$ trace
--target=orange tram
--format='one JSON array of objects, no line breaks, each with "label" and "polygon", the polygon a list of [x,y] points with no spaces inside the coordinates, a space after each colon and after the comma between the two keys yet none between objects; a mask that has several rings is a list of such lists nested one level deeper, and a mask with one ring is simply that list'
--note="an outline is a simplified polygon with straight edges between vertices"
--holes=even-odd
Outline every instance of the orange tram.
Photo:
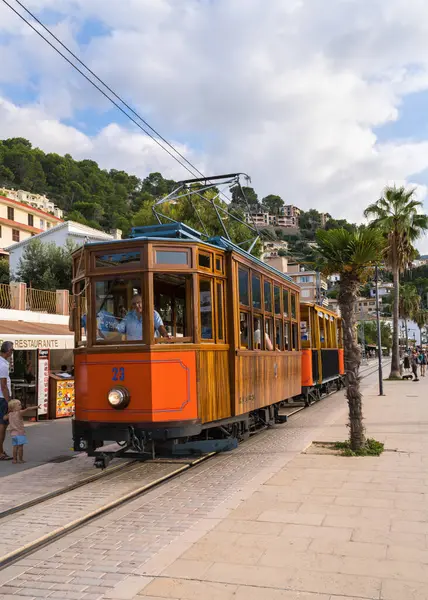
[{"label": "orange tram", "polygon": [[[70,316],[75,335],[75,387],[76,407],[73,425],[74,448],[96,457],[95,466],[105,467],[111,458],[130,454],[143,458],[233,448],[253,431],[287,420],[280,410],[288,401],[310,403],[334,386],[341,387],[344,370],[340,320],[336,314],[320,306],[300,303],[299,287],[288,276],[265,264],[225,238],[217,237],[204,241],[200,233],[182,224],[171,224],[133,228],[131,239],[87,244],[73,254],[73,293],[79,299]],[[113,442],[119,443],[119,449],[105,448]]]}]

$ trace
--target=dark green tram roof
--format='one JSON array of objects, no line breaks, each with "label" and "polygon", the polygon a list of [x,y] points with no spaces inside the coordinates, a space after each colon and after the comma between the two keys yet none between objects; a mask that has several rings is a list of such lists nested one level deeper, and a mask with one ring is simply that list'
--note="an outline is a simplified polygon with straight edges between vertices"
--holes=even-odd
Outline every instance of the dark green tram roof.
[{"label": "dark green tram roof", "polygon": [[[215,236],[206,240],[202,240],[202,234],[196,230],[182,223],[177,223],[173,223],[145,226],[141,226],[132,228],[129,239],[138,239],[150,241],[169,241],[172,239],[182,242],[191,241],[203,244],[209,247],[220,248],[226,251],[233,251],[249,260],[255,264],[290,282],[298,286],[291,277],[268,265],[256,257],[247,252],[237,245],[222,236]],[[125,238],[124,240],[111,240],[100,242],[90,242],[84,245],[86,246],[127,242]]]}]

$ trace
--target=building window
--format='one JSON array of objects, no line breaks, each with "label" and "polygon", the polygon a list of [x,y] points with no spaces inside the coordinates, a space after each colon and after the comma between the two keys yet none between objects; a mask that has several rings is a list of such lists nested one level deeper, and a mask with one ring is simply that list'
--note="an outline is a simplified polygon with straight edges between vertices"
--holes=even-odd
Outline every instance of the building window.
[{"label": "building window", "polygon": [[47,222],[47,229],[50,229],[51,225],[51,223],[49,222]]},{"label": "building window", "polygon": [[12,229],[12,238],[13,242],[19,242],[20,240],[20,234],[19,230],[15,229]]},{"label": "building window", "polygon": [[10,220],[14,221],[14,208],[12,207],[7,207],[7,216],[8,220]]},{"label": "building window", "polygon": [[44,220],[42,219],[40,219],[40,228],[43,229],[44,229]]},{"label": "building window", "polygon": [[0,239],[2,236],[2,229],[0,225]]},{"label": "building window", "polygon": [[311,294],[310,295],[310,290],[304,289],[305,290],[301,290],[301,296],[304,298],[309,298]]},{"label": "building window", "polygon": [[28,225],[30,226],[34,226],[34,216],[32,214],[28,214]]}]

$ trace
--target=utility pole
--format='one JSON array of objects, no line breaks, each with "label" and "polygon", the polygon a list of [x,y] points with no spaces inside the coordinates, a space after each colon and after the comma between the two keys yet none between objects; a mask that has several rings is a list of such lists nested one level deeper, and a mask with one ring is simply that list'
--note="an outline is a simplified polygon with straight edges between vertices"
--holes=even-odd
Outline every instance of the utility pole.
[{"label": "utility pole", "polygon": [[378,277],[378,267],[376,264],[375,269],[375,281],[376,303],[376,309],[377,331],[378,359],[379,388],[379,396],[383,396],[383,385],[382,362],[382,354],[381,331],[380,317],[379,300]]}]

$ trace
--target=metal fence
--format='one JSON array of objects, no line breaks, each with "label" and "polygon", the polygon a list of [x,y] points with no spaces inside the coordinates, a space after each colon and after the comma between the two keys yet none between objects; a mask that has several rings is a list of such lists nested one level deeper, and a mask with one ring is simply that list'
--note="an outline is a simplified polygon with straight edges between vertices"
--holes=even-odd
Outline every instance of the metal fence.
[{"label": "metal fence", "polygon": [[11,307],[11,294],[10,285],[1,283],[0,286],[0,308],[5,308],[10,309]]},{"label": "metal fence", "polygon": [[31,311],[48,313],[53,314],[57,314],[57,299],[56,292],[35,289],[33,288],[27,288],[27,309]]}]

